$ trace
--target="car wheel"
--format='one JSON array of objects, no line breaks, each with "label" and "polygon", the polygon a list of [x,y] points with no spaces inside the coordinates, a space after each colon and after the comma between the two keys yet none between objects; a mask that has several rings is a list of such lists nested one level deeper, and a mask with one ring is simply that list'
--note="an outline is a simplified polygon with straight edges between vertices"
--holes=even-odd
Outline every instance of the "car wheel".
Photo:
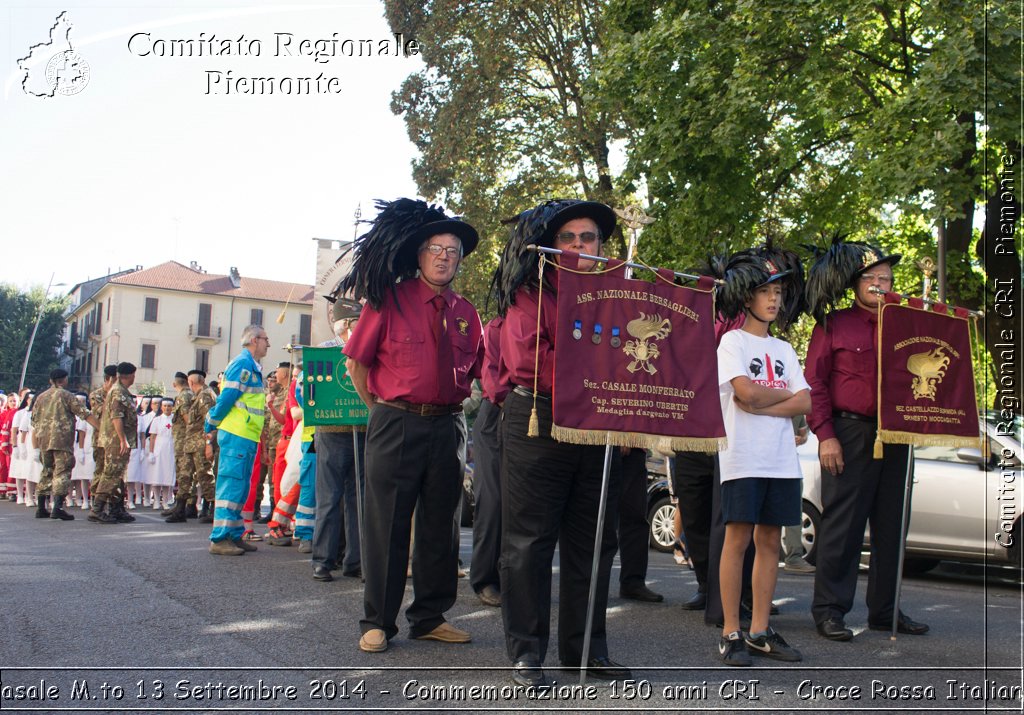
[{"label": "car wheel", "polygon": [[922,557],[905,557],[903,567],[903,571],[904,575],[913,575],[922,574],[935,568],[939,563],[939,559],[926,558]]},{"label": "car wheel", "polygon": [[802,503],[801,534],[801,539],[805,554],[805,559],[814,564],[817,541],[817,535],[820,530],[821,518],[820,511],[809,502],[805,500]]},{"label": "car wheel", "polygon": [[649,511],[648,518],[650,525],[650,546],[660,552],[667,553],[672,552],[675,541],[675,533],[674,520],[676,508],[671,502],[671,498],[666,496],[655,502]]}]

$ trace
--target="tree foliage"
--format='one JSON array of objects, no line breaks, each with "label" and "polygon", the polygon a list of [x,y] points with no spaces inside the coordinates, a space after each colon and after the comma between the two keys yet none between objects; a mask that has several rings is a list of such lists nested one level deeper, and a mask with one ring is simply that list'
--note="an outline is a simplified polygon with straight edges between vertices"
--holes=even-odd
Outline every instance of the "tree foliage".
[{"label": "tree foliage", "polygon": [[485,2],[389,0],[384,4],[392,30],[418,39],[426,69],[409,77],[393,98],[393,110],[405,117],[409,134],[420,153],[412,172],[423,196],[441,201],[475,225],[484,240],[462,270],[459,287],[480,307],[507,232],[500,222],[548,198],[586,198],[615,204],[621,188],[615,185],[609,163],[611,141],[622,132],[601,97],[595,92],[593,66],[603,44],[603,3],[536,0],[493,0]]},{"label": "tree foliage", "polygon": [[26,371],[25,386],[38,389],[47,387],[49,372],[57,366],[64,325],[63,313],[67,305],[67,297],[46,300],[45,289],[40,286],[24,292],[9,284],[0,284],[0,370],[0,388],[7,390],[17,389],[28,343],[41,305],[45,304]]}]

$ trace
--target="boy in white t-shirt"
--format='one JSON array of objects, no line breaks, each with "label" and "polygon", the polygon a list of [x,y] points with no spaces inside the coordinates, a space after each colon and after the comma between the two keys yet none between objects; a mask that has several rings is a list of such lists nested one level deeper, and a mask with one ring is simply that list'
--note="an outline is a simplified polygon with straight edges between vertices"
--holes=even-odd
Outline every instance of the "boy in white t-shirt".
[{"label": "boy in white t-shirt", "polygon": [[[721,500],[725,534],[719,573],[724,620],[718,655],[729,665],[750,666],[752,654],[793,662],[801,660],[801,655],[769,626],[769,613],[776,582],[782,526],[799,522],[802,480],[791,417],[811,411],[810,390],[792,345],[769,335],[769,328],[781,312],[791,312],[792,304],[786,305],[784,285],[799,285],[802,281],[792,281],[792,271],[799,272],[799,263],[790,260],[791,271],[780,271],[767,252],[752,251],[741,254],[745,269],[726,273],[726,280],[740,283],[731,286],[734,299],[742,298],[746,319],[742,328],[724,334],[718,349],[718,370],[723,413],[729,448],[719,453],[721,480]],[[749,634],[743,637],[740,622],[743,559],[752,537],[754,542],[753,607]],[[735,267],[739,256],[729,263]]]}]

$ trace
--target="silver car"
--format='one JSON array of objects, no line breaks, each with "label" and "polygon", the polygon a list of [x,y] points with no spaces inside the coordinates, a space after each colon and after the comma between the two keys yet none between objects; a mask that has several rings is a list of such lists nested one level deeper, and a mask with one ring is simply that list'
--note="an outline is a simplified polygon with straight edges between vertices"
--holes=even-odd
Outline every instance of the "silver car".
[{"label": "silver car", "polygon": [[[1012,437],[993,418],[983,421],[988,444],[984,456],[978,448],[915,447],[912,506],[905,564],[906,571],[926,571],[942,560],[968,561],[1021,567],[1021,501],[1024,496],[1021,472],[1021,431],[1019,418],[1015,421]],[[809,555],[813,553],[821,519],[820,466],[817,456],[817,440],[813,436],[798,449],[804,478],[802,531],[804,545]],[[870,543],[870,533],[865,533],[865,550]]]}]

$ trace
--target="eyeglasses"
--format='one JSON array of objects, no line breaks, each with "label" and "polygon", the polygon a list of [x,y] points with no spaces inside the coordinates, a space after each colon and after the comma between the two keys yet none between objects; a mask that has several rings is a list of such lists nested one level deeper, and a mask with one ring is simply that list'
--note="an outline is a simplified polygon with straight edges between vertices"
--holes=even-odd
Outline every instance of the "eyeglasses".
[{"label": "eyeglasses", "polygon": [[597,241],[599,237],[597,233],[591,232],[583,232],[578,234],[567,231],[557,234],[556,239],[561,244],[571,244],[578,237],[583,244],[591,244]]},{"label": "eyeglasses", "polygon": [[881,284],[891,285],[894,281],[892,276],[867,273],[860,276],[861,282],[870,283],[876,281]]},{"label": "eyeglasses", "polygon": [[269,346],[269,337],[267,336],[257,336],[253,338],[252,337],[253,341],[262,340],[266,341]]},{"label": "eyeglasses", "polygon": [[450,258],[455,258],[459,256],[461,248],[455,247],[447,247],[436,244],[429,244],[424,249],[434,256],[439,256],[443,253]]}]

